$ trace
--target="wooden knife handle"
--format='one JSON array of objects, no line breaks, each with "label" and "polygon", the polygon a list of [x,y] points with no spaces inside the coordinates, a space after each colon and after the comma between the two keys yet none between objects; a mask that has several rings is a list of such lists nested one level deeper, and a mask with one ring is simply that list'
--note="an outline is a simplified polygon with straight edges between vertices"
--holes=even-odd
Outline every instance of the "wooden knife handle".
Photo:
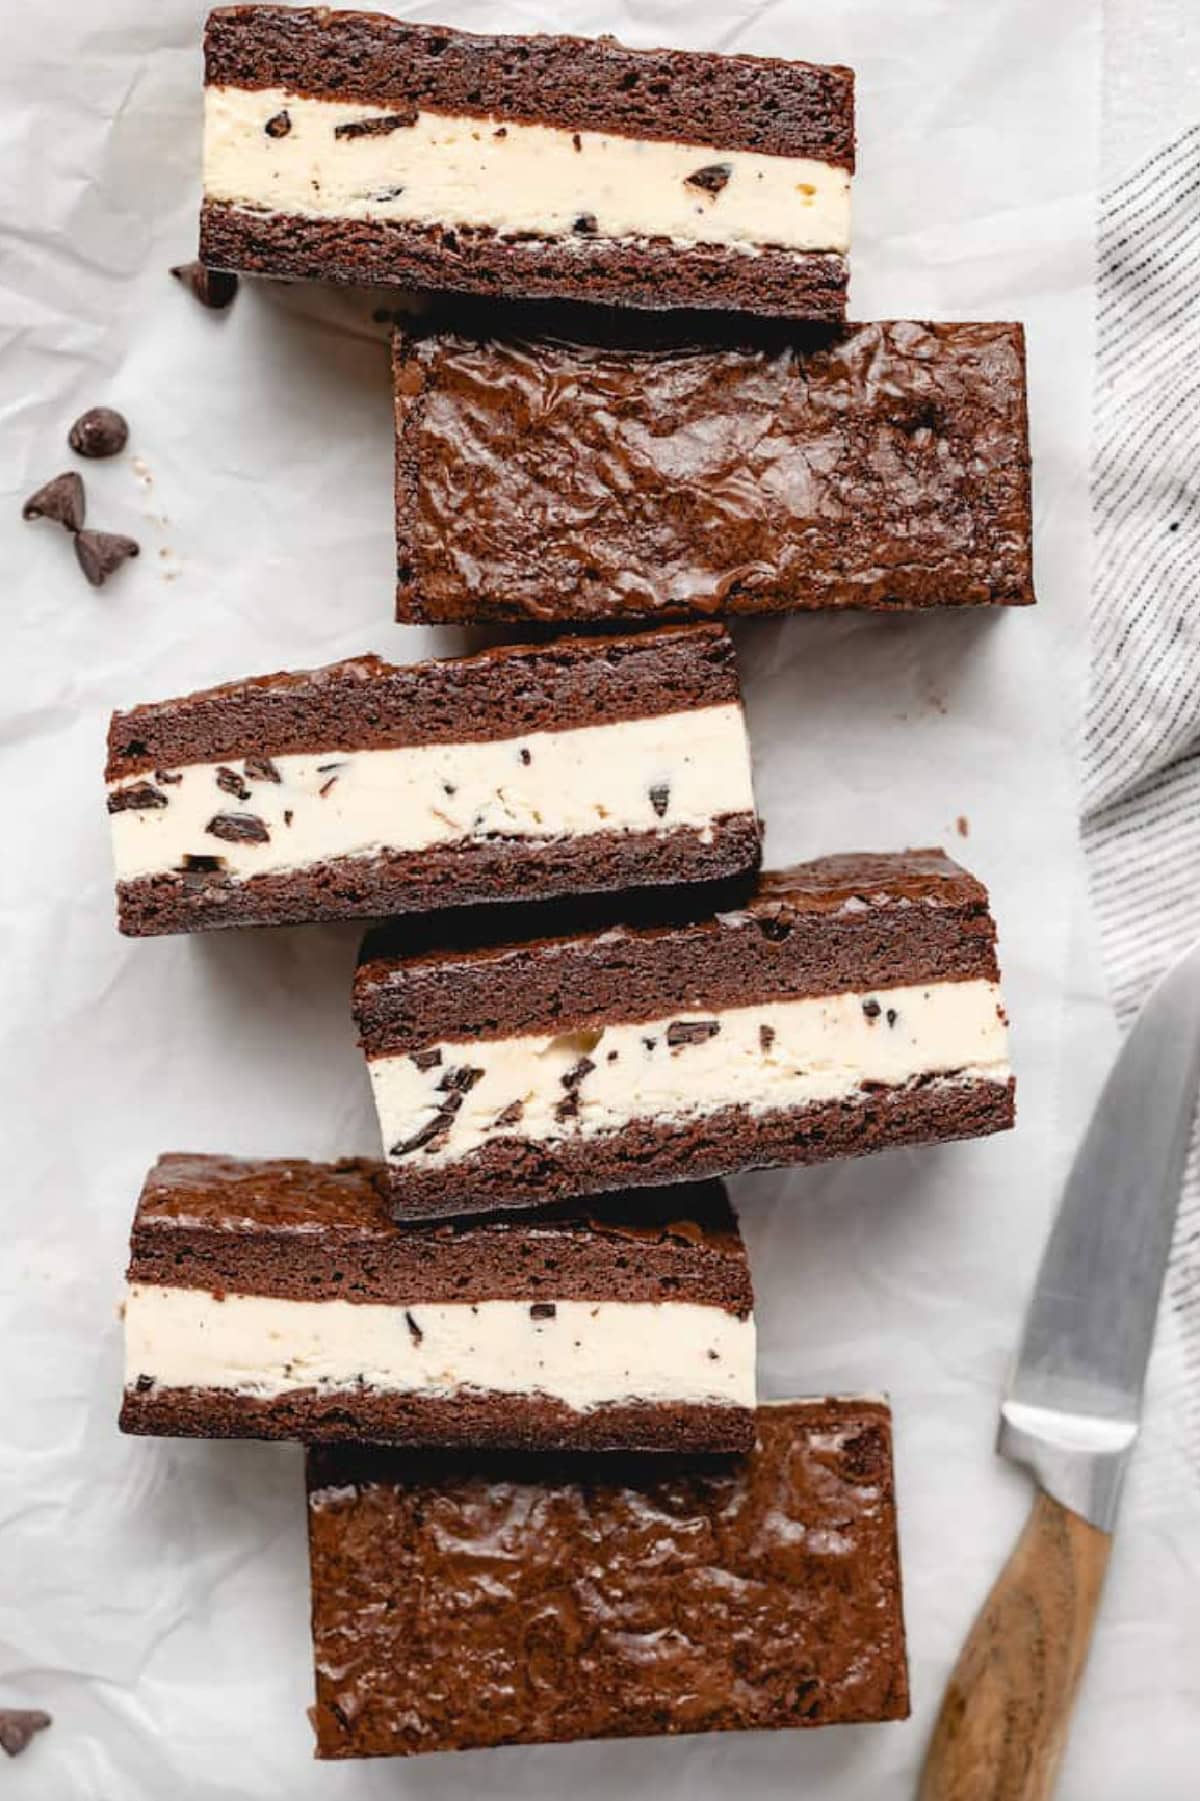
[{"label": "wooden knife handle", "polygon": [[1031,1515],[1012,1554],[979,1613],[949,1681],[922,1773],[918,1801],[1050,1801],[1066,1739],[1071,1709],[1086,1659],[1112,1543],[1108,1535],[1039,1490]]}]

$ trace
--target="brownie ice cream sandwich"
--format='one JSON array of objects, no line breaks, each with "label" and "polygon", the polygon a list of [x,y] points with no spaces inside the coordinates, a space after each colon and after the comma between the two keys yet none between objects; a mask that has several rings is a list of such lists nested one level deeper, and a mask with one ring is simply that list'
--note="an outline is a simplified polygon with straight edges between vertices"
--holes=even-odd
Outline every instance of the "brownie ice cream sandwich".
[{"label": "brownie ice cream sandwich", "polygon": [[643,308],[690,306],[830,319],[844,315],[855,143],[853,74],[845,68],[766,58],[626,48],[609,38],[483,36],[366,13],[257,5],[219,8],[210,15],[206,36],[205,134],[201,258],[212,267],[267,275],[517,296],[585,299]]},{"label": "brownie ice cream sandwich", "polygon": [[319,1758],[372,1757],[516,1744],[900,1720],[910,1711],[888,1408],[884,1401],[839,1399],[772,1404],[759,1409],[755,1450],[740,1460],[433,1455],[326,1446],[308,1454],[309,1534],[317,1700],[312,1714]]},{"label": "brownie ice cream sandwich", "polygon": [[748,1262],[729,1203],[718,1183],[675,1188],[647,1207],[643,1197],[613,1196],[561,1215],[399,1228],[390,1219],[386,1172],[371,1162],[246,1161],[216,1156],[167,1155],[148,1174],[134,1219],[124,1316],[126,1384],[120,1424],[125,1432],[173,1436],[372,1440],[424,1446],[743,1451],[754,1439],[755,1333]]},{"label": "brownie ice cream sandwich", "polygon": [[746,904],[706,917],[434,950],[399,950],[388,932],[367,937],[355,983],[355,1009],[386,1148],[397,1218],[530,1206],[614,1187],[645,1186],[994,1132],[1013,1123],[1013,1094],[993,926],[983,885],[937,850],[879,856],[836,856],[764,876]]},{"label": "brownie ice cream sandwich", "polygon": [[497,648],[471,657],[398,667],[369,655],[313,671],[260,677],[115,714],[110,728],[107,778],[121,931],[134,935],[390,915],[484,901],[523,899],[662,883],[707,883],[755,870],[761,853],[748,747],[732,643],[720,627]]},{"label": "brownie ice cream sandwich", "polygon": [[395,338],[398,618],[407,621],[620,621],[836,608],[897,609],[1027,604],[1033,601],[1030,466],[1023,329],[1015,324],[856,323],[839,332],[675,322],[670,326],[550,313],[507,322],[492,310],[447,315]]}]

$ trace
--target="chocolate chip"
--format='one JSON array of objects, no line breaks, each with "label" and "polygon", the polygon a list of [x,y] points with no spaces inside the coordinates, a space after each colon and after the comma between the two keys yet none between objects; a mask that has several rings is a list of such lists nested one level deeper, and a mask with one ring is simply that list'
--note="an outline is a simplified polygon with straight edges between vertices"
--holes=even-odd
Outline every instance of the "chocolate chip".
[{"label": "chocolate chip", "polygon": [[759,1026],[759,1036],[760,1046],[763,1052],[769,1052],[776,1038],[776,1029],[769,1024],[764,1023]]},{"label": "chocolate chip", "polygon": [[721,193],[732,177],[732,166],[727,163],[715,163],[701,167],[685,178],[685,185],[700,189],[715,196]]},{"label": "chocolate chip", "polygon": [[531,1305],[529,1311],[531,1320],[548,1320],[556,1317],[556,1305],[552,1303],[540,1302]]},{"label": "chocolate chip", "polygon": [[598,234],[598,223],[594,214],[590,213],[584,213],[577,216],[573,222],[573,230],[576,234],[589,236]]},{"label": "chocolate chip", "polygon": [[278,769],[270,757],[263,755],[253,755],[245,757],[243,766],[245,775],[249,780],[267,781],[279,784],[282,779]]},{"label": "chocolate chip", "polygon": [[222,310],[232,303],[238,289],[238,277],[235,273],[210,268],[198,260],[185,264],[171,267],[170,274],[187,288],[202,305],[211,310]]},{"label": "chocolate chip", "polygon": [[660,783],[652,786],[649,791],[649,797],[653,810],[658,817],[663,817],[668,809],[670,802],[670,788],[668,783]]},{"label": "chocolate chip", "polygon": [[9,1757],[16,1757],[26,1749],[36,1734],[49,1728],[52,1722],[50,1715],[40,1710],[10,1709],[0,1709],[0,1745]]},{"label": "chocolate chip", "polygon": [[494,1121],[495,1128],[504,1128],[515,1125],[522,1119],[524,1111],[524,1104],[522,1100],[517,1099],[506,1106]]},{"label": "chocolate chip", "polygon": [[334,138],[340,140],[349,140],[388,135],[399,129],[412,127],[416,122],[418,114],[416,107],[402,113],[397,112],[342,124],[334,128]]},{"label": "chocolate chip", "polygon": [[493,137],[496,139],[505,139],[507,136],[507,131],[505,127],[501,126],[496,129],[493,133]]},{"label": "chocolate chip", "polygon": [[74,452],[88,458],[106,458],[120,453],[127,443],[129,432],[127,421],[117,410],[107,407],[96,407],[86,411],[75,420],[68,432],[68,443]]},{"label": "chocolate chip", "polygon": [[526,748],[522,747],[519,753],[522,764],[526,766],[530,765],[532,761],[532,756],[530,751]]},{"label": "chocolate chip", "polygon": [[267,826],[259,816],[243,813],[222,813],[214,816],[208,823],[205,829],[207,833],[227,842],[269,843],[270,836]]},{"label": "chocolate chip", "polygon": [[172,772],[161,769],[155,769],[154,774],[155,781],[164,785],[177,785],[183,782],[183,776],[181,772]]},{"label": "chocolate chip", "polygon": [[462,1104],[462,1093],[450,1093],[435,1114],[407,1140],[392,1147],[390,1153],[392,1157],[397,1158],[407,1155],[416,1150],[430,1146],[447,1135],[454,1119]]},{"label": "chocolate chip", "polygon": [[138,1394],[147,1392],[153,1388],[155,1384],[155,1380],[150,1374],[138,1374],[135,1385],[135,1390]]},{"label": "chocolate chip", "polygon": [[291,132],[291,120],[288,110],[284,109],[269,118],[264,127],[265,134],[274,139],[286,137]]},{"label": "chocolate chip", "polygon": [[72,471],[59,474],[41,487],[24,502],[21,516],[27,521],[46,519],[64,526],[69,532],[76,533],[83,527],[86,503],[83,482],[77,472]]},{"label": "chocolate chip", "polygon": [[330,775],[317,791],[320,798],[326,798],[328,794],[336,783],[338,779],[337,775]]},{"label": "chocolate chip", "polygon": [[869,997],[862,1002],[862,1010],[866,1018],[873,1021],[879,1017],[882,1010],[877,998]]},{"label": "chocolate chip", "polygon": [[653,1036],[645,1036],[642,1040],[644,1046],[647,1051],[652,1051],[655,1047],[657,1042],[657,1038]]},{"label": "chocolate chip", "polygon": [[722,1027],[717,1019],[692,1021],[674,1021],[668,1027],[666,1035],[668,1046],[675,1047],[694,1045],[705,1042],[718,1035]]},{"label": "chocolate chip", "polygon": [[442,1065],[442,1053],[440,1049],[434,1048],[410,1053],[410,1059],[419,1070],[424,1071]]},{"label": "chocolate chip", "polygon": [[581,135],[577,132],[572,134],[573,149],[577,152],[582,152]]},{"label": "chocolate chip", "polygon": [[180,871],[186,874],[207,874],[221,872],[226,866],[226,861],[223,857],[213,854],[198,854],[186,853],[181,860]]},{"label": "chocolate chip", "polygon": [[448,782],[443,782],[443,791],[449,798],[456,794],[457,790],[456,786]]},{"label": "chocolate chip", "polygon": [[560,1079],[563,1087],[572,1093],[577,1089],[582,1082],[596,1067],[593,1061],[587,1057],[581,1057]]},{"label": "chocolate chip", "polygon": [[898,1017],[897,1011],[892,1008],[888,1008],[886,1014],[886,1020],[889,1027],[894,1027]]},{"label": "chocolate chip", "polygon": [[555,1120],[560,1123],[564,1123],[577,1117],[579,1112],[579,1095],[575,1092],[571,1092],[562,1100],[557,1103],[554,1109]]},{"label": "chocolate chip", "polygon": [[607,1054],[607,1062],[612,1063],[618,1060],[619,1053],[616,1049],[612,1049]]},{"label": "chocolate chip", "polygon": [[285,827],[290,827],[294,817],[293,809],[284,809],[283,819]]},{"label": "chocolate chip", "polygon": [[98,589],[127,560],[139,554],[139,546],[135,540],[124,535],[90,530],[81,530],[75,535],[74,542],[77,560],[88,582]]},{"label": "chocolate chip", "polygon": [[460,1097],[469,1092],[483,1076],[485,1072],[482,1068],[467,1066],[457,1066],[446,1071],[438,1085],[438,1091],[453,1094]]},{"label": "chocolate chip", "polygon": [[168,797],[150,782],[146,781],[113,790],[107,796],[107,810],[111,815],[130,810],[162,809],[168,805]]},{"label": "chocolate chip", "polygon": [[250,789],[236,771],[226,766],[219,766],[215,777],[218,787],[240,800],[247,800],[250,796]]},{"label": "chocolate chip", "polygon": [[405,1310],[405,1319],[410,1335],[415,1345],[419,1345],[423,1342],[424,1333],[417,1323],[411,1311]]}]

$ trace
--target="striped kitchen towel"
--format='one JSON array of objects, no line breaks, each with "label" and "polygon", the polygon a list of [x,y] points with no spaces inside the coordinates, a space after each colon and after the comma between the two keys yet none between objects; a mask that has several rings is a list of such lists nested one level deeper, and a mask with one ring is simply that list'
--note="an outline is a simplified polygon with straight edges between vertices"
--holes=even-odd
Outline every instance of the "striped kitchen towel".
[{"label": "striped kitchen towel", "polygon": [[[1100,221],[1098,288],[1098,359],[1092,497],[1094,544],[1091,689],[1086,721],[1083,834],[1109,978],[1120,1022],[1127,1025],[1158,975],[1200,935],[1200,127],[1196,124],[1104,196]],[[1200,1144],[1193,1142],[1168,1290],[1179,1317],[1187,1366],[1188,1443],[1200,1458]]]}]

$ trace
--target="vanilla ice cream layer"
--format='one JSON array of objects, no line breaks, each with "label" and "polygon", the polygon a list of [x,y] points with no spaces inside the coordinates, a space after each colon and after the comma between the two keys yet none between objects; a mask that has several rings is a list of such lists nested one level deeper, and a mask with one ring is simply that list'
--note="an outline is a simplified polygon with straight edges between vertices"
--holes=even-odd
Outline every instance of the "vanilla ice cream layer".
[{"label": "vanilla ice cream layer", "polygon": [[500,235],[624,239],[664,238],[686,243],[846,252],[850,233],[850,176],[847,170],[816,160],[565,129],[496,118],[422,111],[412,120],[388,106],[298,97],[285,90],[208,86],[205,105],[204,188],[208,200],[292,215],[490,229]]},{"label": "vanilla ice cream layer", "polygon": [[1008,1083],[1007,1025],[997,984],[974,979],[833,995],[608,1025],[593,1030],[440,1044],[440,1062],[429,1067],[429,1053],[377,1055],[368,1064],[388,1157],[400,1167],[435,1167],[469,1155],[500,1137],[547,1141],[616,1132],[635,1118],[675,1125],[735,1105],[763,1114],[851,1097],[866,1083],[899,1086],[923,1076]]},{"label": "vanilla ice cream layer", "polygon": [[155,801],[110,812],[117,880],[128,881],[185,867],[185,858],[218,856],[223,874],[237,879],[310,866],[330,859],[416,851],[491,836],[537,839],[611,832],[660,833],[689,828],[710,843],[715,818],[754,810],[748,742],[741,705],[731,703],[597,726],[533,733],[513,739],[276,756],[266,777],[259,759],[188,765],[110,783],[109,795],[152,788]]},{"label": "vanilla ice cream layer", "polygon": [[751,1408],[755,1401],[755,1331],[753,1317],[740,1318],[720,1307],[687,1303],[557,1301],[532,1305],[511,1300],[398,1306],[333,1299],[313,1301],[136,1284],[129,1285],[124,1314],[127,1388],[149,1379],[158,1387],[220,1389],[268,1400],[305,1387],[447,1397],[464,1390],[547,1396],[580,1411],[616,1402],[727,1404]]}]

